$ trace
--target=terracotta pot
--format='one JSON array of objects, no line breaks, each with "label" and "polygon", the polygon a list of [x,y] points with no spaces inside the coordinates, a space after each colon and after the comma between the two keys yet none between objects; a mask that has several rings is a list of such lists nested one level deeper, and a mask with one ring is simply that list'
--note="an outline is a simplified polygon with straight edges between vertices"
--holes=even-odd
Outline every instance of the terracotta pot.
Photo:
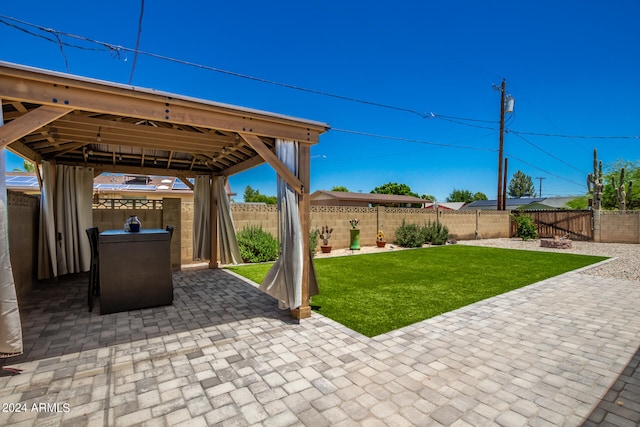
[{"label": "terracotta pot", "polygon": [[321,245],[321,249],[322,253],[330,253],[332,248],[332,246],[329,246]]},{"label": "terracotta pot", "polygon": [[377,240],[376,243],[377,247],[382,248],[384,248],[386,244],[386,241],[381,241]]}]

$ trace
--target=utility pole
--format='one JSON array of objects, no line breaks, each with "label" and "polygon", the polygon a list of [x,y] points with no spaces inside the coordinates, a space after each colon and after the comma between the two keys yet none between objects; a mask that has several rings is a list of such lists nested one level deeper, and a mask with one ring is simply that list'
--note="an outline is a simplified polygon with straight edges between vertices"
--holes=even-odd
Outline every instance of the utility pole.
[{"label": "utility pole", "polygon": [[513,103],[514,99],[508,94],[505,98],[506,88],[506,79],[503,80],[500,88],[494,85],[494,90],[500,90],[501,94],[500,107],[500,126],[498,158],[497,199],[497,210],[504,210],[505,202],[505,195],[502,190],[503,184],[503,172],[502,167],[504,151],[504,131],[505,113],[509,113],[513,111]]},{"label": "utility pole", "polygon": [[539,193],[538,197],[542,198],[542,180],[547,178],[545,177],[537,177],[535,178],[539,180]]},{"label": "utility pole", "polygon": [[498,188],[497,195],[497,210],[502,210],[502,203],[504,195],[502,193],[502,179],[503,171],[502,167],[503,159],[504,133],[504,123],[505,105],[505,101],[506,79],[503,79],[500,90],[501,91],[500,112],[500,126],[499,143],[498,166],[498,173],[497,184]]}]

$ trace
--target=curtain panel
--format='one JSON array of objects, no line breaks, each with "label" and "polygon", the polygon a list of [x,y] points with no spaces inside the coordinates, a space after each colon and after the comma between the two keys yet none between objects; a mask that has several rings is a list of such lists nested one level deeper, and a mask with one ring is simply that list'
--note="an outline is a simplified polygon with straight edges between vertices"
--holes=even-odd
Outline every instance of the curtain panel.
[{"label": "curtain panel", "polygon": [[232,216],[231,207],[226,187],[226,182],[227,178],[223,176],[216,176],[215,183],[217,189],[218,201],[218,230],[220,237],[220,260],[222,264],[238,264],[242,262],[239,246],[237,240],[234,221]]},{"label": "curtain panel", "polygon": [[62,165],[55,166],[49,162],[42,161],[42,186],[40,206],[40,230],[38,248],[38,279],[49,279],[65,274],[89,271],[90,266],[90,249],[85,230],[93,224],[92,213],[93,168],[79,167],[73,167]]},{"label": "curtain panel", "polygon": [[[17,355],[22,354],[23,350],[21,323],[17,298],[10,258],[8,235],[7,200],[6,188],[4,179],[2,179],[0,185],[0,358],[4,358]],[[0,151],[0,174],[4,177],[5,173],[5,150],[3,147]],[[0,109],[0,127],[2,124],[2,112]]]},{"label": "curtain panel", "polygon": [[[261,284],[260,289],[277,299],[281,309],[294,309],[302,306],[302,285],[303,247],[302,232],[299,215],[298,197],[294,190],[278,175],[277,179],[278,191],[279,237],[282,248],[280,256],[269,271]],[[276,155],[285,165],[289,169],[297,176],[298,172],[298,142],[276,139]]]},{"label": "curtain panel", "polygon": [[210,240],[210,212],[211,190],[210,176],[205,175],[195,177],[194,186],[194,205],[193,228],[193,260],[201,260],[210,259],[211,255]]}]

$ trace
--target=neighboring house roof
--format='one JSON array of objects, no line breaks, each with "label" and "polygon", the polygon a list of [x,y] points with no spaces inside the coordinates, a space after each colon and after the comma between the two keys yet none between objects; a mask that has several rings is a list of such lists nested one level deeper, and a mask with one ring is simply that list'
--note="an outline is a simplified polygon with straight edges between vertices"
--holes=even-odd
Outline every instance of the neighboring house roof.
[{"label": "neighboring house roof", "polygon": [[311,201],[321,205],[323,200],[327,201],[329,200],[333,201],[364,203],[388,205],[409,204],[423,204],[426,200],[411,196],[385,194],[363,193],[357,193],[333,191],[319,190],[311,194]]},{"label": "neighboring house roof", "polygon": [[568,197],[553,197],[545,198],[541,204],[548,207],[547,209],[551,208],[552,209],[559,209],[566,208],[566,203],[580,196],[570,196]]},{"label": "neighboring house roof", "polygon": [[[506,199],[506,206],[507,210],[512,210],[521,208],[534,210],[535,209],[543,210],[546,209],[561,209],[565,208],[567,202],[574,199],[579,196],[569,196],[567,197],[532,198],[524,198]],[[487,200],[485,201],[475,201],[465,206],[463,209],[468,210],[495,210],[497,206],[497,200]]]},{"label": "neighboring house roof", "polygon": [[466,202],[430,202],[424,204],[424,208],[429,209],[434,209],[439,208],[437,209],[454,210],[459,210],[466,205]]},{"label": "neighboring house roof", "polygon": [[[521,206],[527,205],[531,203],[541,202],[545,199],[541,198],[507,198],[505,203],[507,211],[508,210],[518,209]],[[465,210],[497,210],[497,200],[479,200],[468,204],[461,209]]]}]

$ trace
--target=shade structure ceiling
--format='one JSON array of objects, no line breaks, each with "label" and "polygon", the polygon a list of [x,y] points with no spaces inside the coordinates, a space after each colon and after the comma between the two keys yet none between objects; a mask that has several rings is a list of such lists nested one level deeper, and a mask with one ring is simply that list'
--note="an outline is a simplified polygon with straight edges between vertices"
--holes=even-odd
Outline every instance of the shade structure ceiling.
[{"label": "shade structure ceiling", "polygon": [[280,173],[285,173],[274,154],[275,140],[279,138],[294,140],[310,145],[317,143],[320,134],[329,129],[328,124],[141,88],[96,80],[8,63],[0,61],[0,95],[5,126],[0,127],[0,145],[37,163],[47,160],[62,164],[94,167],[97,172],[114,172],[192,177],[199,174],[232,175],[267,161]]}]

